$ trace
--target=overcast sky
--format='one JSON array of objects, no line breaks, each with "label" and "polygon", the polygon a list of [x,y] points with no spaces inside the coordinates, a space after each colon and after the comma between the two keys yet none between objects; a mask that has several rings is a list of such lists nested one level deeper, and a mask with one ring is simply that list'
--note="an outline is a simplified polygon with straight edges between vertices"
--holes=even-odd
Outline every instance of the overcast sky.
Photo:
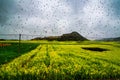
[{"label": "overcast sky", "polygon": [[116,37],[120,36],[120,0],[0,0],[0,34],[28,34],[44,36],[55,36],[60,35],[65,33],[69,33],[73,31],[77,31],[78,32],[85,37],[86,37],[90,39],[95,38]]}]

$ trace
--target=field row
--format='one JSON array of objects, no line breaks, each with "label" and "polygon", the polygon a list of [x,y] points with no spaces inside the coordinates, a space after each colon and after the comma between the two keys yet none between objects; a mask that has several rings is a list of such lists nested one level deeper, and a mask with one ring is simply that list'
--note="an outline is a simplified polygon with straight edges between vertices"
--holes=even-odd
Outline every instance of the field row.
[{"label": "field row", "polygon": [[[117,52],[119,50],[120,52],[119,48],[114,48],[118,50],[114,50],[113,46],[104,45],[100,45],[100,47],[104,48],[108,47],[106,48],[112,49],[111,51],[99,52],[95,51],[91,51],[82,49],[82,47],[88,47],[93,46],[91,47],[96,47],[96,45],[55,45],[50,45],[44,44],[46,45],[40,45],[35,49],[19,57],[8,63],[4,64],[0,67],[0,77],[1,79],[5,79],[16,80],[14,79],[22,80],[29,80],[27,79],[41,80],[39,79],[46,80],[54,79],[57,80],[71,80],[76,79],[74,80],[81,79],[116,79],[120,78],[120,65],[119,52]],[[115,52],[116,51],[115,55],[113,52]],[[97,46],[99,46],[98,44]]]}]

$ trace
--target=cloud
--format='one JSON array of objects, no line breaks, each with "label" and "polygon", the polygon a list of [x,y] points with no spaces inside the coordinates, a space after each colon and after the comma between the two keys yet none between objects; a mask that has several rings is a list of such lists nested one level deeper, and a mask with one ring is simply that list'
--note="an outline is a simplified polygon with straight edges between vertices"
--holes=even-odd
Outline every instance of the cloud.
[{"label": "cloud", "polygon": [[14,0],[10,1],[12,0],[0,0],[0,24],[1,24],[5,23],[8,19],[9,16],[13,13],[14,13],[13,6],[14,8]]},{"label": "cloud", "polygon": [[[9,16],[10,20],[5,24],[4,23],[4,28],[8,28],[6,29],[10,30],[8,33],[11,33],[11,32],[12,30],[10,29],[14,29],[16,30],[12,32],[13,33],[21,33],[25,34],[23,33],[30,34],[38,34],[42,33],[44,34],[48,29],[49,31],[48,35],[49,34],[51,34],[51,36],[54,32],[56,33],[60,33],[60,27],[61,29],[64,23],[64,28],[65,27],[69,27],[67,26],[69,22],[67,21],[70,15],[71,15],[72,9],[64,2],[60,0],[49,0],[51,1],[45,0],[47,1],[43,0],[29,0],[31,1],[25,0],[27,1],[21,0],[17,0],[16,3],[16,12],[13,16]],[[65,25],[64,22],[65,20],[66,22],[66,23]],[[63,23],[60,22],[63,20]],[[61,32],[65,32],[63,31],[61,31]],[[39,33],[38,31],[39,29]],[[9,24],[11,25],[8,25]],[[35,32],[37,33],[34,33]]]},{"label": "cloud", "polygon": [[120,0],[107,0],[105,1],[106,5],[106,11],[108,12],[108,16],[113,16],[117,18],[119,17],[120,19]]},{"label": "cloud", "polygon": [[25,34],[39,35],[43,36],[60,35],[64,33],[68,33],[73,31],[77,31],[84,36],[91,39],[95,38],[110,37],[115,37],[120,35],[120,27],[119,29],[120,23],[120,10],[119,5],[120,1],[118,0],[11,0],[13,1],[7,0],[0,0],[0,4],[4,4],[5,5],[0,5],[1,6],[0,9],[0,34],[4,33],[9,34],[9,33],[14,34],[20,34],[18,33]]},{"label": "cloud", "polygon": [[78,13],[77,18],[75,22],[74,21],[75,25],[73,26],[76,26],[76,30],[78,31],[85,36],[92,39],[92,38],[96,39],[95,38],[112,37],[115,37],[120,35],[120,27],[119,29],[120,23],[119,25],[120,20],[114,13],[113,15],[114,11],[113,12],[111,8],[113,8],[117,9],[117,8],[109,6],[108,7],[108,3],[110,5],[112,4],[109,2],[105,3],[105,0],[89,0],[87,4],[86,4],[82,10],[83,12],[81,13],[80,11],[79,14]]}]

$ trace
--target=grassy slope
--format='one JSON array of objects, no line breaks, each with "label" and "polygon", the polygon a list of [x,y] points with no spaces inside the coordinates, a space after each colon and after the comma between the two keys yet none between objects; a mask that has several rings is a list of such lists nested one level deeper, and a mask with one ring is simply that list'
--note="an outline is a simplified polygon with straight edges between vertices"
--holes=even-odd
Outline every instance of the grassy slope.
[{"label": "grassy slope", "polygon": [[[1,79],[10,79],[14,80],[19,79],[19,80],[23,79],[24,80],[29,79],[33,79],[37,80],[42,79],[57,79],[61,80],[61,79],[65,80],[76,79],[74,80],[81,79],[99,79],[119,79],[120,77],[120,48],[120,43],[114,42],[77,42],[60,42],[62,43],[56,42],[46,42],[50,44],[49,45],[45,44],[39,46],[35,49],[15,59],[12,62],[2,65],[0,69],[0,73]],[[109,51],[102,52],[92,51],[82,49],[82,47],[97,47],[109,49]],[[70,43],[70,45],[66,45],[69,44]]]}]

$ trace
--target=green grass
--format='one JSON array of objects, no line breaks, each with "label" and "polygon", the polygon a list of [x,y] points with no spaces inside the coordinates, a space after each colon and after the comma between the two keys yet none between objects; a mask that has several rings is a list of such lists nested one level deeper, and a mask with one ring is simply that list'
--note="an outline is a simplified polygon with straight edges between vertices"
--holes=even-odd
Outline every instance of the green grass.
[{"label": "green grass", "polygon": [[[94,80],[104,80],[108,79],[119,80],[120,78],[120,43],[118,42],[99,42],[95,41],[75,42],[68,42],[70,41],[64,42],[59,42],[55,41],[51,42],[45,41],[44,42],[40,41],[32,41],[26,42],[28,41],[23,41],[24,48],[22,49],[24,54],[23,54],[20,56],[7,63],[2,64],[0,68],[0,80]],[[101,48],[108,49],[108,51],[103,51],[103,52],[87,50],[86,50],[81,47],[96,47]],[[15,48],[8,47],[10,48],[5,47],[6,51],[6,53],[2,56],[5,57],[6,57],[14,53],[9,53],[9,49],[10,50]],[[36,47],[38,48],[30,48],[24,51],[23,49],[25,49],[32,45],[34,44],[32,43],[39,43],[35,45],[35,46],[39,44],[40,45]]]},{"label": "green grass", "polygon": [[0,50],[0,57],[1,61],[0,59],[0,65],[5,63],[9,62],[15,58],[20,56],[24,54],[25,53],[29,52],[31,50],[36,48],[39,44],[35,44],[34,42],[34,44],[30,43],[21,43],[19,48],[19,44],[17,43],[13,43],[5,42],[7,43],[3,42],[0,44],[7,44],[5,43],[12,44],[8,46],[4,46],[2,47],[1,45]]}]

